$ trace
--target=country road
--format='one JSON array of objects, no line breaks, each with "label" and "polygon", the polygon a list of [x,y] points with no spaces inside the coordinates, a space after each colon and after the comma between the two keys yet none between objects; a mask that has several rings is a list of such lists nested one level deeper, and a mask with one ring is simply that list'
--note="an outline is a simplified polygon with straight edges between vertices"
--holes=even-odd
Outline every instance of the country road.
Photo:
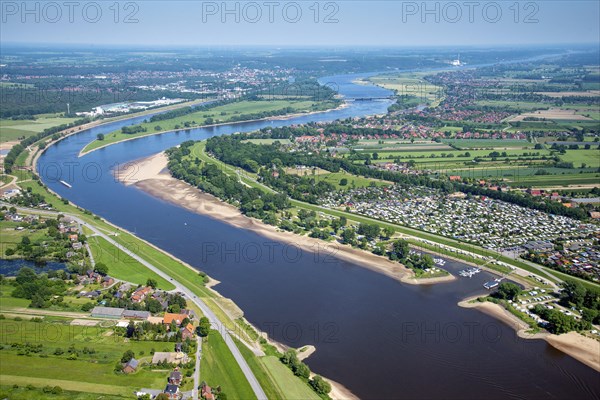
[{"label": "country road", "polygon": [[196,359],[194,375],[194,387],[192,393],[193,399],[195,400],[199,398],[198,392],[198,388],[200,384],[200,369],[202,353],[202,338],[198,336],[197,339],[197,344]]},{"label": "country road", "polygon": [[[43,215],[55,216],[62,214],[71,218],[81,225],[86,227],[91,230],[94,234],[103,238],[114,246],[163,278],[175,285],[177,291],[182,292],[191,301],[199,307],[202,312],[209,320],[212,328],[216,330],[220,333],[250,385],[256,396],[260,400],[267,399],[266,395],[252,371],[240,352],[226,327],[218,318],[207,305],[185,286],[172,278],[167,274],[122,245],[118,243],[97,228],[80,219],[80,218],[70,214],[39,210],[22,207],[14,207],[18,210]],[[14,206],[6,203],[0,203],[9,207]]]}]

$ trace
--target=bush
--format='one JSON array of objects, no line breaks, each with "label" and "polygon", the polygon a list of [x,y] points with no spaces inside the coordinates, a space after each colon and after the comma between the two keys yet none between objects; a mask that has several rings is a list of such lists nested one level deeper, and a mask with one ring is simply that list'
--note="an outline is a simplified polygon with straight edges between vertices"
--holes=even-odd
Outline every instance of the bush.
[{"label": "bush", "polygon": [[321,394],[328,394],[331,390],[331,385],[320,376],[319,375],[315,375],[313,379],[310,382],[311,387],[318,393]]},{"label": "bush", "polygon": [[121,363],[126,363],[130,361],[135,355],[133,351],[131,350],[127,350],[123,355],[121,359]]}]

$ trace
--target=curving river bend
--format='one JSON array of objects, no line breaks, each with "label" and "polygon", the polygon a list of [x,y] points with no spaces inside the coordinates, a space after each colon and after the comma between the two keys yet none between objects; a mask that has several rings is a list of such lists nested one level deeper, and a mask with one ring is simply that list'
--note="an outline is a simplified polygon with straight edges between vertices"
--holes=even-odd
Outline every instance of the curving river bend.
[{"label": "curving river bend", "polygon": [[[196,140],[240,131],[384,113],[390,101],[356,101],[345,109],[282,120],[234,124],[155,135],[113,145],[78,158],[79,151],[99,133],[107,133],[142,120],[147,116],[96,127],[69,137],[48,149],[38,160],[38,170],[45,184],[60,195],[171,253],[222,282],[216,289],[241,307],[249,321],[278,341],[296,347],[313,343],[318,351],[306,360],[312,370],[341,383],[362,398],[502,398],[545,399],[600,398],[600,381],[598,373],[540,340],[524,340],[516,337],[512,328],[476,310],[458,308],[457,302],[468,296],[482,292],[481,284],[490,277],[485,272],[472,279],[459,279],[452,282],[430,286],[405,285],[365,268],[321,254],[298,253],[294,248],[270,241],[256,234],[186,210],[152,197],[133,187],[127,187],[115,181],[109,171],[117,165],[151,155],[191,139]],[[370,74],[356,74],[322,78],[322,83],[332,82],[345,97],[383,97],[390,93],[378,87],[352,84],[353,80]],[[464,266],[449,260],[445,268],[455,272]],[[73,185],[70,190],[59,183],[61,178]]]}]

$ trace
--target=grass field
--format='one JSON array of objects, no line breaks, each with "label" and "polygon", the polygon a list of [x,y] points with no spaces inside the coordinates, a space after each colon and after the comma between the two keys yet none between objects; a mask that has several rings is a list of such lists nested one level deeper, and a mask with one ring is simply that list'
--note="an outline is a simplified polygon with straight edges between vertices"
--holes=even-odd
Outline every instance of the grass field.
[{"label": "grass field", "polygon": [[11,296],[11,294],[14,289],[14,287],[10,285],[2,284],[0,287],[0,311],[5,311],[16,308],[27,308],[31,302],[30,300],[22,298],[16,298]]},{"label": "grass field", "polygon": [[291,370],[284,365],[274,356],[267,356],[260,359],[266,369],[268,374],[273,377],[274,381],[278,384],[279,389],[286,394],[285,398],[294,399],[314,399],[316,400],[321,398],[307,385],[294,376]]},{"label": "grass field", "polygon": [[295,399],[318,400],[320,398],[306,383],[294,376],[291,370],[281,363],[277,357],[272,355],[268,355],[260,358],[254,357],[251,351],[238,341],[234,339],[238,347],[263,388],[267,387],[271,390],[265,393],[269,399]]},{"label": "grass field", "polygon": [[[105,264],[109,267],[109,275],[119,279],[138,284],[145,284],[148,278],[154,279],[158,284],[158,288],[165,290],[173,290],[175,286],[144,266],[128,255],[121,251],[101,237],[93,236],[87,239],[96,263],[101,262]],[[129,249],[135,252],[135,248],[129,245]]]},{"label": "grass field", "polygon": [[7,175],[0,175],[0,186],[1,186],[8,183],[12,181],[13,178],[11,176]]},{"label": "grass field", "polygon": [[[132,397],[129,396],[109,395],[104,394],[70,391],[64,390],[61,394],[46,393],[38,387],[46,386],[42,382],[33,388],[33,382],[28,381],[29,378],[17,376],[0,376],[0,381],[11,381],[14,385],[4,385],[0,386],[0,398],[14,400],[120,400]],[[50,384],[47,386],[58,386]],[[65,389],[65,385],[60,388]],[[12,386],[17,384],[17,387]]]},{"label": "grass field", "polygon": [[505,140],[483,139],[445,139],[441,142],[451,144],[463,149],[478,148],[492,148],[496,149],[517,148],[532,148],[535,146],[526,140],[519,140],[509,139]]},{"label": "grass field", "polygon": [[[166,379],[166,373],[142,368],[130,375],[114,374],[114,367],[123,353],[125,348],[134,351],[136,358],[143,362],[151,360],[151,350],[162,351],[170,351],[172,343],[144,341],[130,341],[112,334],[111,328],[89,327],[40,322],[0,320],[0,343],[2,344],[0,370],[3,384],[14,383],[20,377],[37,386],[50,385],[59,385],[65,389],[86,392],[126,395],[131,393],[133,389],[140,387],[162,387]],[[41,352],[20,355],[17,348],[13,348],[12,343],[42,344]],[[74,359],[69,359],[70,345],[80,352]],[[82,353],[83,347],[92,348],[95,352],[91,354]],[[65,353],[58,355],[54,354],[59,347]]]},{"label": "grass field", "polygon": [[[290,107],[292,108],[294,113],[299,112],[308,112],[327,109],[332,107],[333,103],[323,102],[280,100],[274,100],[272,101],[242,101],[215,107],[208,110],[203,110],[171,119],[161,121],[138,124],[147,130],[143,132],[132,134],[125,134],[120,131],[115,131],[105,135],[105,139],[101,141],[96,140],[85,146],[82,152],[86,152],[99,147],[115,143],[132,138],[140,137],[161,132],[181,129],[182,130],[209,124],[227,123],[245,115],[267,112],[275,112]],[[184,127],[187,122],[191,126],[188,128]]]},{"label": "grass field", "polygon": [[596,173],[583,173],[585,174],[546,175],[526,177],[521,177],[515,182],[519,185],[524,186],[549,187],[574,185],[593,184],[598,185],[600,181],[600,174]]},{"label": "grass field", "polygon": [[68,118],[48,116],[41,116],[34,120],[22,120],[0,119],[0,142],[5,142],[19,140],[33,135],[43,131],[43,130],[54,126],[71,123],[76,120],[73,118]]},{"label": "grass field", "polygon": [[520,102],[513,101],[495,100],[482,100],[474,102],[478,105],[505,109],[533,110],[548,108],[553,106],[552,103],[534,102],[528,102],[524,101]]},{"label": "grass field", "polygon": [[[525,156],[524,153],[539,153],[539,157],[545,155],[550,155],[550,151],[542,149],[540,150],[531,150],[511,149],[505,150],[501,149],[493,150],[457,150],[451,149],[449,150],[430,150],[424,151],[422,150],[376,151],[379,159],[388,159],[399,158],[408,160],[413,159],[418,162],[419,160],[432,161],[444,160],[446,158],[442,154],[450,155],[451,153],[454,157],[447,158],[456,160],[465,159],[470,160],[476,157],[490,157],[489,153],[496,151],[500,153],[506,152],[507,156],[512,156],[516,157],[520,156],[525,157],[531,157],[529,156]],[[467,152],[469,153],[469,157],[459,157]],[[373,151],[356,151],[359,153],[370,153]],[[501,155],[497,157],[499,159],[505,157]],[[432,158],[432,155],[438,156]]]},{"label": "grass field", "polygon": [[443,97],[443,88],[432,84],[424,79],[425,73],[404,73],[395,75],[382,75],[369,78],[369,80],[376,85],[392,90],[398,95],[416,96],[418,98],[434,107],[437,106]]},{"label": "grass field", "polygon": [[573,162],[574,166],[577,168],[581,167],[582,164],[586,164],[587,167],[600,168],[600,150],[596,149],[590,149],[588,150],[582,149],[578,150],[567,150],[565,155],[560,155],[561,160],[568,162]]},{"label": "grass field", "polygon": [[[353,187],[368,187],[373,181],[378,186],[383,186],[390,185],[391,183],[379,180],[372,179],[359,176],[351,174],[344,172],[339,172],[335,173],[329,173],[315,176],[316,182],[323,181],[333,184],[336,188],[341,189],[349,189]],[[344,178],[348,180],[347,185],[344,186],[340,185],[340,181]]]},{"label": "grass field", "polygon": [[2,252],[0,258],[4,258],[4,251],[9,247],[14,248],[16,244],[20,242],[24,236],[28,236],[31,241],[35,242],[38,240],[52,240],[54,239],[47,236],[47,229],[38,229],[32,232],[29,229],[17,230],[16,229],[20,224],[16,222],[2,220],[4,221],[0,221],[0,236],[1,238],[0,245]]},{"label": "grass field", "polygon": [[235,399],[256,399],[253,391],[244,376],[240,368],[227,347],[223,339],[217,331],[211,330],[202,347],[202,355],[200,371],[200,379],[212,387],[221,386],[223,392],[225,392],[228,398]]}]

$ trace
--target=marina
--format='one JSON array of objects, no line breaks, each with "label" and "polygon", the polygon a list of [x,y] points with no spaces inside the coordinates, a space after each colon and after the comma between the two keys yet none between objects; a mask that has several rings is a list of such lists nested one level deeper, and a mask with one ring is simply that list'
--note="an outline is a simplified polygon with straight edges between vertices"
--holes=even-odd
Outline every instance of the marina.
[{"label": "marina", "polygon": [[489,281],[483,284],[484,288],[490,290],[498,286],[500,283],[504,278],[498,278],[491,281]]},{"label": "marina", "polygon": [[475,275],[481,272],[481,270],[482,269],[473,267],[474,268],[469,268],[459,271],[459,273],[458,274],[463,277],[466,277],[471,278]]}]

